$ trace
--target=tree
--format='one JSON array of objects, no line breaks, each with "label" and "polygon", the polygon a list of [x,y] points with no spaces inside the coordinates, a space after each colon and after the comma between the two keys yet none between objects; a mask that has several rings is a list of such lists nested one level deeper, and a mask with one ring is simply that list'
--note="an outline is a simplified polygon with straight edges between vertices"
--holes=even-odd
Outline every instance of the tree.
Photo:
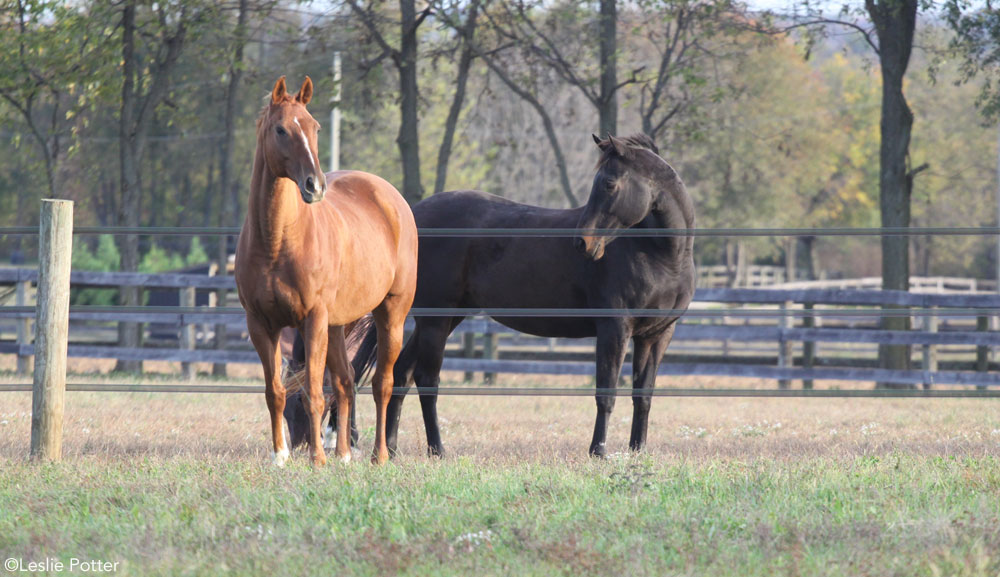
[{"label": "tree", "polygon": [[[480,0],[471,0],[467,8],[468,14],[458,28],[459,57],[455,85],[455,89],[446,122],[444,134],[439,149],[434,189],[434,193],[444,191],[447,180],[448,169],[457,123],[464,103],[469,74],[475,54],[474,49],[475,33],[478,23]],[[453,21],[462,22],[456,17]]]},{"label": "tree", "polygon": [[[206,21],[212,6],[189,2],[154,2],[149,6],[141,5],[135,0],[125,0],[121,10],[121,94],[119,119],[120,191],[117,225],[137,228],[141,222],[141,192],[140,167],[148,140],[148,133],[156,109],[167,95],[169,83],[191,29]],[[139,265],[138,234],[127,234],[120,237],[123,272],[136,272]],[[121,346],[135,348],[141,346],[141,325],[137,323],[119,323],[119,339]],[[137,306],[141,304],[139,287],[121,287],[123,306]],[[141,361],[119,361],[115,370],[141,372]]]},{"label": "tree", "polygon": [[379,24],[380,19],[376,7],[377,1],[364,7],[356,0],[347,0],[348,5],[361,21],[382,52],[377,61],[387,57],[394,63],[399,75],[400,122],[397,140],[403,167],[403,197],[412,204],[419,201],[424,193],[420,175],[418,120],[418,106],[419,94],[417,78],[418,48],[418,28],[431,11],[425,10],[417,14],[415,0],[399,0],[399,30],[400,34],[399,49],[391,46],[381,31]]},{"label": "tree", "polygon": [[[48,0],[4,0],[0,7],[0,17],[5,32],[0,39],[0,95],[16,112],[32,137],[43,161],[49,198],[61,198],[59,182],[60,165],[70,150],[66,140],[73,141],[73,127],[81,110],[90,105],[88,88],[106,59],[107,39],[99,26],[95,26],[84,9]],[[19,221],[23,216],[23,195],[19,195]]]},{"label": "tree", "polygon": [[696,112],[718,98],[726,89],[713,74],[725,61],[745,55],[747,47],[752,45],[751,39],[737,33],[744,29],[742,7],[729,0],[657,0],[637,5],[634,13],[626,13],[622,19],[635,19],[629,56],[637,67],[642,67],[638,108],[642,131],[659,142],[669,126],[683,120],[692,122]]},{"label": "tree", "polygon": [[[237,20],[233,33],[232,57],[228,69],[228,81],[225,92],[224,133],[221,151],[220,170],[220,189],[222,197],[222,204],[220,212],[220,226],[238,226],[236,188],[231,181],[233,149],[235,142],[235,128],[238,100],[244,69],[244,51],[247,41],[247,22],[250,10],[248,0],[239,0]],[[217,257],[220,275],[226,275],[228,259],[228,237],[220,237],[218,247]],[[225,349],[227,338],[226,323],[217,323],[215,327],[215,348]],[[226,376],[226,363],[214,363],[212,371],[214,376]],[[226,302],[228,291],[220,288],[216,293],[217,302],[221,305]]]},{"label": "tree", "polygon": [[[880,130],[880,172],[879,183],[881,226],[888,228],[906,228],[910,226],[913,179],[925,166],[911,171],[909,164],[910,138],[914,119],[903,92],[903,85],[912,52],[915,29],[920,0],[865,0],[863,17],[845,6],[841,12],[845,16],[856,15],[854,20],[826,18],[807,2],[807,17],[784,30],[805,26],[821,32],[831,25],[846,26],[858,32],[878,57],[882,82],[882,96]],[[884,289],[909,291],[909,237],[902,235],[883,235],[881,239],[882,259],[882,283]],[[904,370],[909,367],[909,345],[880,345],[880,367],[888,369]],[[887,317],[882,318],[882,328],[888,330],[910,330],[909,317]]]}]

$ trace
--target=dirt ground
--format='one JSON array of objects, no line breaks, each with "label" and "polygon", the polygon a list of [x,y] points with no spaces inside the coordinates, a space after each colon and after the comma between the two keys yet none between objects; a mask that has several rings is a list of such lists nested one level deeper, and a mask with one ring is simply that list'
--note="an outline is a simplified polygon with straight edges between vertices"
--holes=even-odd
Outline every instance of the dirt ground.
[{"label": "dirt ground", "polygon": [[[1000,455],[1000,400],[952,399],[766,399],[744,398],[655,398],[651,414],[648,453],[662,459],[752,459],[756,457],[791,459],[821,456],[848,459],[861,455],[887,455],[895,452],[950,457]],[[201,456],[208,460],[266,459],[270,453],[266,406],[260,394],[67,393],[64,449],[67,457]],[[477,397],[441,396],[438,405],[447,458],[464,457],[487,460],[584,460],[596,414],[593,397]],[[16,459],[27,454],[30,434],[30,393],[0,393],[0,458]],[[404,406],[400,443],[402,459],[424,459],[425,444],[418,400],[412,394]],[[720,379],[712,377],[664,377],[657,385],[677,387],[775,387],[774,383],[752,379]],[[609,429],[609,452],[626,451],[632,415],[631,399],[619,397]],[[374,435],[374,403],[369,393],[359,396],[360,451],[371,451]],[[498,384],[512,386],[569,385],[569,378],[551,379],[502,375]],[[136,382],[91,373],[99,363],[72,366],[88,374],[72,374],[69,382]],[[243,366],[226,381],[235,384],[259,384],[259,367]],[[30,382],[30,378],[7,373],[4,382]],[[460,375],[445,375],[444,385],[461,385]],[[148,375],[144,382],[175,382],[163,376]],[[571,384],[578,387],[589,384],[577,376]],[[204,377],[197,382],[222,384]],[[155,371],[157,363],[148,363],[148,370]],[[301,451],[293,458],[306,459]]]}]

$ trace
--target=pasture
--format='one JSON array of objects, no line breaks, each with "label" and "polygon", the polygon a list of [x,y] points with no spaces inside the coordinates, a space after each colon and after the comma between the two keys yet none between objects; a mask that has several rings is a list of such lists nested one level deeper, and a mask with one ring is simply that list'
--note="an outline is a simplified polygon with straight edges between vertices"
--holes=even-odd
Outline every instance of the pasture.
[{"label": "pasture", "polygon": [[[271,467],[267,414],[262,395],[67,393],[64,461],[42,465],[26,462],[30,424],[30,393],[5,393],[0,411],[0,552],[25,562],[77,557],[119,562],[115,575],[272,575],[276,574],[407,575],[998,575],[1000,567],[1000,402],[992,400],[912,399],[654,399],[647,450],[638,456],[626,453],[632,402],[619,398],[609,429],[609,459],[586,457],[595,404],[592,398],[443,397],[438,405],[447,455],[442,460],[425,458],[423,428],[415,397],[405,403],[400,436],[401,456],[382,468],[370,466],[366,458],[313,470],[304,451],[294,452],[286,470]],[[374,406],[370,394],[359,397],[362,457],[373,445]],[[660,386],[768,386],[764,383],[688,377],[660,380]],[[71,382],[122,382],[113,376],[73,375]],[[260,384],[259,379],[231,378],[233,384]]]}]

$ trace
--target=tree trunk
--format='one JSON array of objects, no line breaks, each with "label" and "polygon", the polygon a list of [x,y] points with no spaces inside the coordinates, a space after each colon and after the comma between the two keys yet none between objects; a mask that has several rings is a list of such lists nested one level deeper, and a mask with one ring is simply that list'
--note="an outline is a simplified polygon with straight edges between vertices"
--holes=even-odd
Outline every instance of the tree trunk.
[{"label": "tree trunk", "polygon": [[616,53],[617,49],[616,34],[617,15],[616,10],[616,0],[600,0],[600,104],[599,108],[600,124],[600,136],[605,137],[610,134],[617,134],[617,97]]},{"label": "tree trunk", "polygon": [[462,45],[456,79],[456,88],[446,122],[445,131],[439,151],[435,182],[434,193],[443,192],[446,184],[449,160],[455,131],[464,100],[468,76],[474,56],[472,44],[478,15],[479,0],[472,0],[466,22],[461,31]]},{"label": "tree trunk", "polygon": [[817,275],[815,257],[815,236],[801,237],[802,249],[804,256],[807,280],[817,280]]},{"label": "tree trunk", "polygon": [[[116,223],[121,226],[139,226],[139,154],[137,136],[135,132],[136,98],[134,86],[136,62],[135,47],[135,2],[125,2],[123,10],[122,28],[123,48],[122,54],[123,78],[119,131],[121,199]],[[138,234],[119,235],[122,272],[137,272],[139,262],[138,245]],[[119,327],[119,346],[127,348],[138,348],[141,344],[141,325],[134,322],[120,322]],[[120,304],[124,306],[136,306],[140,304],[138,287],[120,287]],[[142,362],[119,360],[114,370],[128,372],[142,372]]]},{"label": "tree trunk", "polygon": [[417,202],[424,196],[420,176],[420,170],[417,109],[419,95],[417,80],[417,22],[415,0],[400,0],[401,22],[401,39],[397,65],[399,71],[401,106],[401,122],[397,140],[403,166],[403,188],[402,193],[405,199],[412,204]]},{"label": "tree trunk", "polygon": [[797,279],[796,273],[797,269],[797,253],[798,237],[788,237],[785,241],[785,278],[786,282],[795,282]]},{"label": "tree trunk", "polygon": [[[903,82],[911,54],[918,7],[918,0],[866,0],[866,8],[875,26],[879,41],[879,55],[882,79],[882,90],[880,162],[880,197],[881,223],[883,227],[909,227],[910,213],[912,178],[908,173],[908,150],[913,120],[913,116],[903,93]],[[907,291],[909,287],[909,238],[904,236],[882,236],[882,266],[883,288]],[[880,349],[880,367],[888,369],[906,370],[909,366],[909,347],[904,345],[882,345]],[[882,319],[882,327],[887,330],[909,330],[911,320],[907,317],[893,318],[887,317]]]},{"label": "tree trunk", "polygon": [[[221,154],[219,191],[221,195],[220,226],[229,226],[234,220],[235,206],[230,193],[233,146],[235,141],[234,131],[239,89],[243,71],[243,54],[246,41],[247,0],[240,0],[237,24],[235,32],[236,44],[232,62],[229,72],[229,82],[226,89],[225,132]],[[227,275],[228,249],[228,237],[219,236],[217,258],[219,266],[218,275],[223,276]],[[215,348],[221,350],[225,348],[227,337],[225,323],[220,323],[215,325]],[[226,363],[214,363],[212,370],[213,376],[226,376]],[[217,306],[225,306],[228,290],[222,289],[216,291]]]}]

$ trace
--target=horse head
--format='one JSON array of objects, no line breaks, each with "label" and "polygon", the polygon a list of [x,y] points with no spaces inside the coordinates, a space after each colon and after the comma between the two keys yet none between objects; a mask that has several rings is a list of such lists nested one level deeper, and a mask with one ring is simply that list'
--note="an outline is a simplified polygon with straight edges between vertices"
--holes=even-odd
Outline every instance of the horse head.
[{"label": "horse head", "polygon": [[318,202],[324,198],[326,190],[326,178],[319,165],[317,139],[319,124],[307,110],[306,106],[312,98],[313,90],[311,79],[307,76],[297,94],[293,96],[287,92],[285,80],[283,75],[274,86],[269,104],[264,111],[258,125],[258,146],[263,152],[267,166],[276,177],[292,179],[298,186],[303,200],[310,204]]},{"label": "horse head", "polygon": [[593,260],[601,260],[607,247],[616,237],[612,231],[633,227],[643,221],[654,207],[660,193],[651,177],[653,157],[659,159],[657,148],[648,136],[641,134],[622,139],[609,135],[607,139],[601,139],[594,134],[593,139],[602,152],[587,204],[578,223],[578,228],[588,232],[575,239],[575,245]]}]

